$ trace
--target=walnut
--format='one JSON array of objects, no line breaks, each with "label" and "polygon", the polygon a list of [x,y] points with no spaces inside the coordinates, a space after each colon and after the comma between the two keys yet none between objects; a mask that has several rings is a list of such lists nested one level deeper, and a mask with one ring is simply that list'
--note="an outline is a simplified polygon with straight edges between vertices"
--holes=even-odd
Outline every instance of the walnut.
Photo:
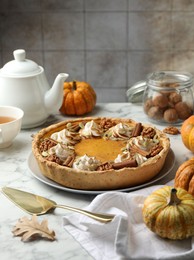
[{"label": "walnut", "polygon": [[177,121],[178,119],[178,115],[176,109],[172,108],[167,109],[164,113],[164,120],[169,123],[173,123]]},{"label": "walnut", "polygon": [[54,140],[47,138],[49,139],[45,139],[40,143],[39,148],[41,153],[44,151],[46,151],[50,149],[51,147],[56,146],[56,142]]},{"label": "walnut", "polygon": [[151,151],[150,149],[149,157],[153,157],[157,155],[159,152],[160,154],[160,151],[164,148],[159,144],[155,145],[157,146],[152,147]]},{"label": "walnut", "polygon": [[149,110],[153,105],[152,99],[149,99],[145,101],[144,105],[144,109],[145,113],[148,113]]},{"label": "walnut", "polygon": [[112,164],[108,162],[106,162],[98,166],[96,170],[99,171],[101,171],[113,169]]},{"label": "walnut", "polygon": [[148,116],[149,117],[156,120],[159,120],[163,118],[163,110],[161,110],[158,106],[154,106],[150,108],[147,114]]},{"label": "walnut", "polygon": [[165,127],[167,128],[163,129],[163,132],[168,134],[175,135],[180,134],[180,132],[178,128],[172,126],[168,126],[170,127]]},{"label": "walnut", "polygon": [[175,108],[177,112],[179,118],[183,120],[187,119],[187,118],[193,114],[193,112],[191,108],[184,102],[178,102],[175,106]]},{"label": "walnut", "polygon": [[154,106],[158,106],[160,108],[164,108],[168,106],[168,99],[166,95],[164,95],[160,94],[160,95],[155,96],[152,101]]},{"label": "walnut", "polygon": [[58,157],[54,154],[50,155],[47,157],[48,162],[49,161],[54,162],[61,165],[64,163],[59,159],[61,158]]},{"label": "walnut", "polygon": [[112,121],[114,120],[104,118],[100,121],[100,124],[99,124],[101,127],[102,128],[106,131],[107,130],[112,127],[116,125],[116,122]]},{"label": "walnut", "polygon": [[145,127],[142,132],[142,134],[141,132],[142,136],[148,138],[153,139],[154,135],[155,137],[156,132],[154,128],[150,127]]},{"label": "walnut", "polygon": [[170,93],[169,97],[169,101],[173,104],[175,104],[181,101],[182,101],[182,96],[176,92],[171,92],[173,93]]},{"label": "walnut", "polygon": [[174,88],[175,88],[179,87],[179,83],[175,82],[164,82],[166,83],[161,83],[161,87]]}]

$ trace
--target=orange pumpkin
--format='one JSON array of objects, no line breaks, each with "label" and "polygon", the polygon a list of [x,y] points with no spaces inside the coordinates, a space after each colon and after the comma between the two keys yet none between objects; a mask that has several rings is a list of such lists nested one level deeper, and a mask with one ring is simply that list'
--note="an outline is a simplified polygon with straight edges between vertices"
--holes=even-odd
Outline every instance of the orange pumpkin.
[{"label": "orange pumpkin", "polygon": [[183,122],[181,129],[181,134],[182,140],[184,144],[190,151],[194,152],[194,115],[191,116]]},{"label": "orange pumpkin", "polygon": [[94,90],[91,86],[91,85],[86,82],[72,81],[74,82],[66,82],[64,83],[63,102],[61,107],[60,110],[61,113],[67,115],[83,115],[92,111],[95,106],[96,102],[96,94]]},{"label": "orange pumpkin", "polygon": [[175,176],[174,183],[175,188],[180,188],[185,189],[189,193],[194,196],[194,157],[190,159],[181,164],[178,169]]}]

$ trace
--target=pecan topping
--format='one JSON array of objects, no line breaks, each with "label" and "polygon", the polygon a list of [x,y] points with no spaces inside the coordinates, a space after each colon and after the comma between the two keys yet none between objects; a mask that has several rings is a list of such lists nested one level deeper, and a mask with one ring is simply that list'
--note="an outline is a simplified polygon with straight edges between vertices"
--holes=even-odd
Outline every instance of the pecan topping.
[{"label": "pecan topping", "polygon": [[102,164],[97,167],[97,171],[101,171],[113,169],[112,164],[108,162],[106,162]]},{"label": "pecan topping", "polygon": [[159,153],[161,153],[159,152],[163,149],[162,145],[158,144],[153,147],[152,148],[150,151],[148,158],[149,157],[154,157],[155,156]]},{"label": "pecan topping", "polygon": [[132,137],[136,137],[140,135],[142,130],[142,124],[141,123],[137,123],[134,128],[132,132]]},{"label": "pecan topping", "polygon": [[168,134],[175,135],[180,134],[180,132],[178,128],[172,126],[168,126],[170,127],[165,127],[167,128],[163,129],[163,132]]},{"label": "pecan topping", "polygon": [[47,138],[49,139],[44,139],[40,144],[39,148],[41,153],[44,151],[50,150],[49,149],[57,144],[54,140]]},{"label": "pecan topping", "polygon": [[47,157],[48,162],[49,161],[54,162],[61,165],[64,163],[59,159],[61,158],[58,157],[54,154],[50,155]]},{"label": "pecan topping", "polygon": [[154,135],[155,137],[156,132],[154,128],[150,127],[145,127],[142,132],[142,136],[148,138],[153,139]]},{"label": "pecan topping", "polygon": [[137,167],[138,165],[136,160],[134,159],[129,159],[131,160],[126,160],[118,163],[114,163],[112,166],[113,168],[114,169],[116,170],[121,169],[125,167]]},{"label": "pecan topping", "polygon": [[99,124],[105,131],[112,127],[116,125],[116,122],[112,121],[114,120],[103,118],[100,122]]}]

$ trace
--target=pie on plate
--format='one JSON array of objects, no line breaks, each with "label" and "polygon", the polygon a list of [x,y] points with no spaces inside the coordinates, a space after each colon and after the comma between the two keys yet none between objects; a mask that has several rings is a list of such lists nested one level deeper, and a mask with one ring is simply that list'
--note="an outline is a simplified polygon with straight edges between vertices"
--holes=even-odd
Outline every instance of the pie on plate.
[{"label": "pie on plate", "polygon": [[71,120],[67,120],[50,126],[39,131],[34,137],[32,144],[32,150],[41,172],[46,177],[66,187],[75,189],[86,190],[108,190],[124,188],[142,184],[152,179],[159,173],[163,166],[170,148],[170,143],[169,139],[164,133],[153,126],[135,122],[130,119],[95,117],[88,117]]}]

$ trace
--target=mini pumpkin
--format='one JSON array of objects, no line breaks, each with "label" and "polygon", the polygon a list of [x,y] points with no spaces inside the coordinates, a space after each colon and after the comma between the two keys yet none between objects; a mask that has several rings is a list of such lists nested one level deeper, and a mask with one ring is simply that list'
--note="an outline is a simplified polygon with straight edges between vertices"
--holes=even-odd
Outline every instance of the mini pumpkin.
[{"label": "mini pumpkin", "polygon": [[92,111],[95,106],[96,102],[96,94],[94,90],[91,86],[91,85],[86,82],[73,81],[71,82],[64,82],[63,101],[60,111],[62,114],[69,115],[83,115]]},{"label": "mini pumpkin", "polygon": [[175,175],[174,184],[174,185],[177,189],[179,187],[184,189],[194,196],[194,157],[190,159],[181,164],[178,169]]},{"label": "mini pumpkin", "polygon": [[176,189],[169,186],[164,186],[151,194],[145,199],[143,209],[143,219],[147,227],[161,237],[176,240],[184,239],[189,237],[194,236],[194,197],[183,189],[179,188]]},{"label": "mini pumpkin", "polygon": [[194,152],[194,115],[191,116],[183,122],[181,129],[181,134],[182,140],[184,144],[190,151]]}]

